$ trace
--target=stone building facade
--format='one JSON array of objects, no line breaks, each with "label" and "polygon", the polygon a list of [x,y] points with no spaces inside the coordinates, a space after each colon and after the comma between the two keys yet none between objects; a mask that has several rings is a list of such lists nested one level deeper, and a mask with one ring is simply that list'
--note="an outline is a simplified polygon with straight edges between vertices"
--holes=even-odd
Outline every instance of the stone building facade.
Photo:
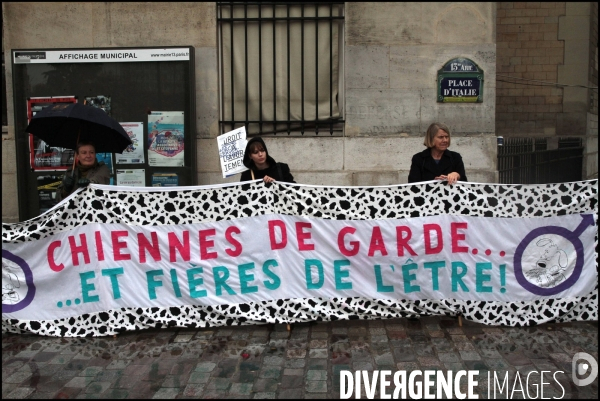
[{"label": "stone building facade", "polygon": [[[423,149],[423,134],[431,122],[440,121],[449,125],[453,136],[452,149],[462,153],[470,182],[498,182],[496,135],[562,135],[566,126],[577,120],[577,134],[587,137],[588,151],[587,176],[597,175],[597,165],[592,165],[593,151],[597,155],[597,91],[588,91],[585,96],[595,96],[595,101],[587,101],[583,111],[580,92],[556,87],[524,87],[505,82],[496,82],[496,73],[554,82],[580,83],[570,71],[580,65],[565,65],[583,55],[580,36],[572,37],[570,27],[579,25],[587,11],[589,51],[595,46],[595,75],[589,73],[585,85],[597,85],[597,3],[521,3],[449,3],[372,3],[350,2],[344,5],[342,61],[340,68],[344,125],[341,135],[276,136],[267,138],[270,153],[289,164],[297,182],[318,185],[384,185],[406,183],[412,155]],[[195,48],[196,176],[198,185],[238,181],[239,177],[222,179],[216,139],[220,132],[219,35],[216,3],[37,3],[3,2],[3,49],[6,59],[8,125],[3,133],[2,150],[3,222],[19,221],[15,141],[21,133],[15,133],[10,49],[175,46],[190,45]],[[437,72],[447,61],[456,57],[469,58],[485,71],[484,96],[482,103],[437,103]],[[585,53],[586,72],[593,72],[591,53]]]},{"label": "stone building facade", "polygon": [[598,90],[593,88],[598,86],[598,2],[498,2],[497,7],[497,80],[496,133],[506,137],[549,137],[548,147],[557,148],[559,138],[578,137],[584,139],[585,151],[583,178],[597,177],[598,141]]}]

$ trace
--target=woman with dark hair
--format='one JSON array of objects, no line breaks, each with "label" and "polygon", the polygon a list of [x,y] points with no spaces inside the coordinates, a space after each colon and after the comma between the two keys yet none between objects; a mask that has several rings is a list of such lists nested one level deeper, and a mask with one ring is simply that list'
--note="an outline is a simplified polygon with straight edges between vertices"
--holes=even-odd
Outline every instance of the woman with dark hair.
[{"label": "woman with dark hair", "polygon": [[77,189],[86,186],[90,183],[102,184],[106,185],[110,183],[110,169],[102,162],[98,162],[96,158],[96,153],[94,144],[90,142],[82,142],[77,143],[75,151],[75,170],[69,169],[65,174],[61,183],[57,188],[56,197],[58,202],[67,197]]},{"label": "woman with dark hair", "polygon": [[263,179],[265,183],[271,183],[275,181],[280,181],[284,182],[295,183],[294,179],[287,164],[276,162],[268,153],[266,145],[262,138],[258,137],[254,137],[248,141],[246,146],[243,160],[243,164],[249,169],[241,174],[241,181],[246,181],[258,179]]},{"label": "woman with dark hair", "polygon": [[450,185],[454,184],[458,181],[467,181],[466,175],[462,158],[459,153],[448,150],[451,142],[450,137],[450,130],[445,124],[439,123],[434,123],[429,126],[424,140],[424,144],[428,149],[413,155],[408,181],[410,183],[433,180],[447,180]]}]

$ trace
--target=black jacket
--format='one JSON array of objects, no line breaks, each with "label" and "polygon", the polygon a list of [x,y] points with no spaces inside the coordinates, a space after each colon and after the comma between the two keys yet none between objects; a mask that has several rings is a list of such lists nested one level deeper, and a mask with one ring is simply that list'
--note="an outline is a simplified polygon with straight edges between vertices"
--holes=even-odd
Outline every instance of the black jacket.
[{"label": "black jacket", "polygon": [[[269,157],[269,168],[262,170],[258,170],[254,167],[254,179],[261,179],[268,175],[278,181],[284,182],[295,183],[295,182],[291,173],[288,165],[284,163],[276,163],[273,159]],[[252,180],[251,170],[247,170],[242,173],[240,181],[248,181]],[[279,173],[279,167],[281,171],[281,176]]]},{"label": "black jacket", "polygon": [[[278,163],[269,155],[265,142],[259,137],[254,137],[248,141],[244,155],[243,163],[249,170],[242,172],[240,181],[248,181],[253,180],[251,170],[254,172],[254,179],[261,179],[268,175],[277,181],[295,183],[294,179],[287,164],[283,163]],[[269,166],[267,169],[260,170],[256,168],[255,164],[250,157],[250,151],[249,153],[250,145],[255,142],[260,142],[267,153],[267,162]]]},{"label": "black jacket", "polygon": [[466,175],[462,158],[460,154],[449,150],[445,150],[438,164],[435,163],[435,161],[431,155],[431,151],[429,148],[412,156],[412,161],[410,171],[408,178],[409,183],[419,182],[433,180],[438,176],[443,175],[447,175],[452,172],[457,172],[460,176],[459,181],[467,181]]}]

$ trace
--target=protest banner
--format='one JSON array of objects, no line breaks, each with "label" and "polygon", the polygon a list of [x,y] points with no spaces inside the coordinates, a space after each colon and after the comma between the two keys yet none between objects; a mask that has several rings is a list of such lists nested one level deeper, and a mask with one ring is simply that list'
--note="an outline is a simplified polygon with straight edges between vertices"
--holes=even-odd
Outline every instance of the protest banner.
[{"label": "protest banner", "polygon": [[246,131],[244,126],[235,130],[226,133],[217,137],[219,154],[223,177],[224,178],[230,177],[248,170],[243,164],[243,160],[245,149],[247,143],[246,138]]},{"label": "protest banner", "polygon": [[553,320],[597,320],[597,266],[595,248],[597,241],[597,180],[572,183],[520,186],[465,183],[449,186],[436,182],[380,187],[324,187],[279,183],[266,187],[263,182],[194,187],[173,191],[152,187],[117,190],[113,187],[92,184],[32,221],[3,225],[3,330],[65,336],[102,335],[144,327],[201,327],[233,324],[286,323],[315,320],[398,317],[414,314],[451,314],[488,324],[528,325]]}]

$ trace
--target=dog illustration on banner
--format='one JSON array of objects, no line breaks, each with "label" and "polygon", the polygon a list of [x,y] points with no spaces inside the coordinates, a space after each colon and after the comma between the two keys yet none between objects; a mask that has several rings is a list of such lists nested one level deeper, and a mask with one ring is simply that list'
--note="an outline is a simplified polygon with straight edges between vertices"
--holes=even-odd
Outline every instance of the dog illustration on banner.
[{"label": "dog illustration on banner", "polygon": [[11,304],[13,305],[19,302],[20,298],[19,294],[15,290],[15,288],[20,288],[21,286],[19,279],[17,275],[11,272],[7,271],[8,267],[3,262],[2,279],[2,304]]},{"label": "dog illustration on banner", "polygon": [[530,280],[535,280],[540,287],[553,287],[566,280],[565,274],[568,264],[568,258],[567,254],[563,249],[559,249],[552,239],[548,238],[542,238],[536,242],[537,247],[541,248],[539,257],[535,264],[535,267],[525,272],[525,274]]}]

